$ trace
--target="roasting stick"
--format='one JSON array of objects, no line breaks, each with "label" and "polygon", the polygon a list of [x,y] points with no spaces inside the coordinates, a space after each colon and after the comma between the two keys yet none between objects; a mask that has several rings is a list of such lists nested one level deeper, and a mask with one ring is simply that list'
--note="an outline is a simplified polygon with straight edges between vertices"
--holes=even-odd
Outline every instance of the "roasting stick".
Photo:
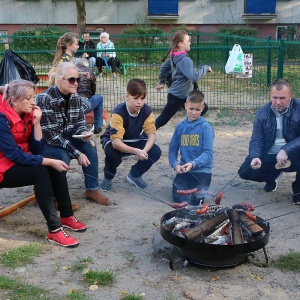
[{"label": "roasting stick", "polygon": [[158,169],[164,173],[173,183],[178,190],[179,190],[179,188],[173,181],[173,180],[169,174],[156,162],[154,162],[151,158],[147,158],[154,163],[158,168]]},{"label": "roasting stick", "polygon": [[[175,203],[171,204],[151,194],[151,195],[144,190],[140,190],[144,192],[143,193],[139,193],[136,191],[134,191],[134,193],[141,195],[154,200],[161,203],[165,204],[173,208],[174,209],[180,209],[184,208],[189,205],[188,204],[187,202],[177,203]],[[132,189],[129,189],[119,185],[117,185],[117,186],[129,191],[133,193]],[[121,181],[123,180],[122,178],[116,175],[113,176]],[[107,174],[112,175],[114,175],[109,172],[105,171]],[[93,176],[86,174],[86,175],[94,178]],[[199,208],[195,206],[194,208],[196,209]],[[83,174],[85,174],[84,172]]]}]

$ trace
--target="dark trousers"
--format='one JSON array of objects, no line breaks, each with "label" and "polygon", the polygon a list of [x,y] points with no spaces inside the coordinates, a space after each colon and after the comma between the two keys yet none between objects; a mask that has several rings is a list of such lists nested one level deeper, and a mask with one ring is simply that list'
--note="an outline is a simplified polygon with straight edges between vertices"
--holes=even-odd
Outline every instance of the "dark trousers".
[{"label": "dark trousers", "polygon": [[61,222],[57,214],[54,204],[54,196],[58,202],[58,208],[60,211],[60,217],[68,217],[73,215],[73,214],[66,176],[66,172],[59,172],[50,167],[38,166],[33,166],[19,165],[15,165],[5,172],[3,180],[0,184],[0,188],[12,188],[33,185],[36,199],[40,209],[46,220],[49,231],[54,230],[62,226]]},{"label": "dark trousers", "polygon": [[[184,108],[184,105],[186,101],[186,99],[181,99],[175,96],[170,93],[168,93],[167,98],[167,102],[161,113],[155,121],[156,129],[158,129],[168,123],[168,122],[176,113],[180,108]],[[205,102],[205,107],[201,114],[202,117],[208,110],[208,106]]]},{"label": "dark trousers", "polygon": [[[103,66],[106,66],[105,62],[102,57],[97,57],[96,60],[96,65],[100,74],[101,73],[103,72],[102,69]],[[116,71],[116,57],[112,57],[108,59],[107,58],[107,63],[111,68],[112,73],[115,73]]]},{"label": "dark trousers", "polygon": [[273,182],[279,176],[280,172],[296,172],[296,180],[292,183],[293,193],[300,193],[300,160],[296,156],[289,158],[291,161],[291,167],[278,170],[275,167],[277,162],[276,158],[276,154],[269,154],[265,153],[261,159],[262,164],[260,169],[254,171],[250,166],[251,160],[248,156],[241,166],[238,172],[240,177],[243,179],[258,182],[264,182],[268,183]]},{"label": "dark trousers", "polygon": [[[122,157],[129,155],[121,152],[112,147],[112,143],[108,143],[104,148],[105,155],[105,159],[104,176],[108,179],[113,179],[116,173],[116,168],[120,165],[122,161]],[[161,150],[155,143],[148,153],[148,160],[138,160],[137,163],[132,166],[130,172],[133,177],[139,177],[149,170],[154,163],[160,158],[161,154]],[[142,149],[144,148],[147,141],[145,140],[140,140],[140,141],[129,143],[124,143],[132,147]]]},{"label": "dark trousers", "polygon": [[177,173],[173,182],[172,193],[172,195],[173,201],[176,202],[180,203],[186,201],[191,204],[192,196],[193,195],[179,195],[176,190],[187,190],[195,188],[198,188],[198,191],[204,190],[208,190],[210,186],[212,174],[210,173],[195,173],[187,172],[189,173],[178,174]]}]

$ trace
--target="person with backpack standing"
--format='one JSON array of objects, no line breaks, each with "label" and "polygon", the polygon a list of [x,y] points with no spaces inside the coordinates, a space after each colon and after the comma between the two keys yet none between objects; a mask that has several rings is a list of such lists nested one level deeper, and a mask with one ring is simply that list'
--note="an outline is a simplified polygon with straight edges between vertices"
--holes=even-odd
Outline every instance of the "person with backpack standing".
[{"label": "person with backpack standing", "polygon": [[[157,129],[165,125],[175,115],[179,108],[183,108],[188,95],[194,88],[194,83],[206,75],[207,72],[212,72],[211,66],[206,65],[202,66],[196,71],[193,62],[186,52],[190,52],[190,37],[187,32],[183,30],[179,30],[174,33],[172,37],[172,41],[170,53],[170,57],[164,62],[160,69],[159,79],[159,83],[156,87],[156,91],[161,91],[166,83],[167,75],[172,71],[172,83],[168,91],[167,102],[160,115],[156,120],[155,124]],[[208,108],[206,103],[201,115],[203,115],[207,112]]]}]

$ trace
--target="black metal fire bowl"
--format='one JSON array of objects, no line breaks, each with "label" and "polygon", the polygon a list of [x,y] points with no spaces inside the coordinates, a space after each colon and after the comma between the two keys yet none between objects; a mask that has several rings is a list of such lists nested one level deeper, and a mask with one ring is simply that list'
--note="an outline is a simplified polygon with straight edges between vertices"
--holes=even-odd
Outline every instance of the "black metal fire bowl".
[{"label": "black metal fire bowl", "polygon": [[253,241],[247,243],[235,245],[220,245],[201,243],[177,236],[170,231],[165,229],[163,225],[164,221],[176,217],[182,218],[186,217],[186,213],[177,210],[164,214],[161,219],[160,232],[162,237],[171,244],[178,247],[181,255],[185,260],[202,266],[215,267],[228,267],[237,265],[245,262],[248,258],[248,254],[263,248],[266,259],[266,263],[268,263],[268,259],[265,248],[269,240],[269,233],[270,229],[269,224],[259,217],[257,217],[256,223],[262,227],[265,234]]}]

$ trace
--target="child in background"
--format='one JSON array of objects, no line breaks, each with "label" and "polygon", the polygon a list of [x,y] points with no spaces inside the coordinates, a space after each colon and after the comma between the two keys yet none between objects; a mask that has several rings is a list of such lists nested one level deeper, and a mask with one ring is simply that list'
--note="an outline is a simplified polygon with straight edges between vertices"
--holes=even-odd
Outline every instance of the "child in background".
[{"label": "child in background", "polygon": [[[173,184],[172,192],[173,202],[182,202],[186,201],[192,205],[198,205],[203,203],[203,194],[200,190],[208,190],[211,182],[213,162],[213,150],[214,132],[211,126],[201,115],[204,108],[204,96],[202,92],[198,91],[191,91],[188,96],[185,105],[187,116],[184,120],[177,124],[169,146],[169,152],[168,154],[170,166],[175,170],[176,174]],[[183,190],[192,189],[197,187],[199,192],[193,195],[181,195],[177,194],[177,190]],[[178,151],[180,155],[180,162],[178,159]]]},{"label": "child in background", "polygon": [[[134,184],[137,188],[146,189],[148,186],[141,176],[150,169],[153,164],[161,157],[161,149],[155,144],[156,134],[154,115],[150,106],[145,103],[147,92],[145,81],[138,79],[131,79],[127,85],[127,101],[119,104],[112,110],[110,123],[103,134],[100,138],[105,154],[105,158],[104,177],[100,186],[100,190],[109,192],[111,190],[112,180],[115,176],[117,167],[121,164],[123,156],[130,155],[135,155],[138,160],[137,163],[132,166],[127,178],[129,182]],[[141,134],[142,130],[144,133],[143,137]]]},{"label": "child in background", "polygon": [[69,31],[62,36],[58,39],[56,49],[56,53],[53,61],[53,65],[51,69],[48,74],[48,75],[50,79],[51,74],[55,72],[56,71],[56,67],[59,63],[66,62],[71,62],[75,63],[73,55],[75,54],[79,47],[78,41],[79,43],[78,35]]},{"label": "child in background", "polygon": [[[190,38],[187,32],[183,30],[179,30],[174,33],[172,37],[172,44],[170,54],[170,58],[165,61],[161,67],[159,77],[159,83],[156,88],[157,91],[161,91],[165,85],[167,76],[172,70],[172,77],[173,81],[168,91],[167,99],[167,103],[159,117],[156,120],[156,129],[158,129],[168,123],[168,122],[176,113],[181,107],[184,108],[184,104],[188,95],[194,88],[194,82],[197,82],[200,78],[204,77],[207,72],[211,72],[212,70],[210,66],[205,65],[196,70],[191,59],[189,57],[187,53],[190,49],[191,41],[190,43]],[[203,109],[202,115],[204,115],[209,108],[206,104]]]}]

